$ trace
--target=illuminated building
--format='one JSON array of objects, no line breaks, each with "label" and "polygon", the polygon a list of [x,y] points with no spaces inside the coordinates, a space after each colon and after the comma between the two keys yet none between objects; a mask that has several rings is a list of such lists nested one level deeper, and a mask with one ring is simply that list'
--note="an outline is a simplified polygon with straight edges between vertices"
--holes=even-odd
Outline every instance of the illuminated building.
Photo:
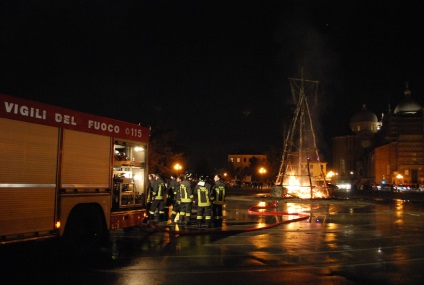
[{"label": "illuminated building", "polygon": [[[338,172],[338,180],[349,181],[357,185],[368,186],[375,184],[424,184],[424,119],[422,106],[413,99],[411,90],[406,86],[404,97],[398,104],[393,111],[389,107],[386,114],[382,114],[380,122],[375,114],[367,110],[364,104],[362,110],[351,117],[350,126],[352,134],[341,136],[333,137],[333,171]],[[399,174],[403,177],[402,181],[395,177]]]}]

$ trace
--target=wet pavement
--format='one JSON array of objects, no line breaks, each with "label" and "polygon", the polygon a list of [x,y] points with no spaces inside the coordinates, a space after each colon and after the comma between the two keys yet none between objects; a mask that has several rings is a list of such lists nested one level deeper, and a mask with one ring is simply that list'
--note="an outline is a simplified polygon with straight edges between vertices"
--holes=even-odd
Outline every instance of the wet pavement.
[{"label": "wet pavement", "polygon": [[112,232],[110,246],[100,251],[77,257],[66,256],[50,243],[14,246],[0,252],[7,263],[1,270],[2,276],[12,277],[6,284],[23,284],[37,280],[50,284],[246,284],[422,284],[424,280],[424,193],[338,193],[335,198],[325,199],[272,198],[266,190],[260,192],[240,190],[228,196],[224,214],[225,219],[221,229],[198,229],[196,225],[184,226],[169,222],[158,222],[142,228],[125,231],[119,230]]}]

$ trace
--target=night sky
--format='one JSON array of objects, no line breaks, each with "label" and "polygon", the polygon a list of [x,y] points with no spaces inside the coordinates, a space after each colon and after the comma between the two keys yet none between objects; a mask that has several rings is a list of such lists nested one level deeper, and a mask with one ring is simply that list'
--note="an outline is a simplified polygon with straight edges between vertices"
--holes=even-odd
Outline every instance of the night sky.
[{"label": "night sky", "polygon": [[424,23],[423,10],[419,1],[398,0],[270,1],[153,1],[89,1],[24,1],[15,0],[0,2],[0,92],[37,101],[158,128],[170,128],[177,133],[177,143],[191,150],[193,156],[203,155],[212,158],[219,168],[227,154],[242,151],[262,153],[272,148],[282,149],[284,126],[290,122],[291,94],[288,77],[300,78],[302,74],[305,79],[319,81],[318,102],[315,125],[319,146],[325,157],[329,157],[332,136],[349,134],[349,119],[364,104],[379,117],[391,104],[392,110],[401,99],[407,81],[415,99],[423,105],[424,81]]}]

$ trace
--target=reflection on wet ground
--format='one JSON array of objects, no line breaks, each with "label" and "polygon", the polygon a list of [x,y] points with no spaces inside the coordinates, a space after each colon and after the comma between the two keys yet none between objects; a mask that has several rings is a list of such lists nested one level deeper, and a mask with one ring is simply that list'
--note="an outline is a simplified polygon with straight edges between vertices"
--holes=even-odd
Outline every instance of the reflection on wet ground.
[{"label": "reflection on wet ground", "polygon": [[[19,272],[11,284],[22,284],[30,279],[53,280],[67,276],[59,284],[199,284],[291,284],[421,284],[424,279],[424,205],[421,199],[410,199],[376,195],[369,197],[343,197],[319,200],[277,199],[262,195],[236,195],[228,197],[225,207],[223,228],[217,229],[198,229],[196,225],[182,226],[168,221],[129,231],[119,230],[112,232],[110,246],[82,258],[66,258],[58,251],[51,251],[53,247],[36,245],[15,247],[15,251],[28,257],[24,259],[9,254],[5,273],[14,268]],[[254,206],[255,211],[265,213],[252,215],[249,211]]]}]

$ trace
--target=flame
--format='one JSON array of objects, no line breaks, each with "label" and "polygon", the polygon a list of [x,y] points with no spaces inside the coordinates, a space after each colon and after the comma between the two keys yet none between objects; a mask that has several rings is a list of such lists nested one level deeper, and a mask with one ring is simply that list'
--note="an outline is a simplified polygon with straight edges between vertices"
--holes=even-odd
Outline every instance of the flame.
[{"label": "flame", "polygon": [[293,196],[298,197],[303,199],[310,198],[327,198],[328,196],[327,188],[322,186],[316,185],[310,185],[309,177],[307,182],[305,181],[302,183],[298,177],[290,173],[285,179],[283,185],[287,190],[287,196]]}]

